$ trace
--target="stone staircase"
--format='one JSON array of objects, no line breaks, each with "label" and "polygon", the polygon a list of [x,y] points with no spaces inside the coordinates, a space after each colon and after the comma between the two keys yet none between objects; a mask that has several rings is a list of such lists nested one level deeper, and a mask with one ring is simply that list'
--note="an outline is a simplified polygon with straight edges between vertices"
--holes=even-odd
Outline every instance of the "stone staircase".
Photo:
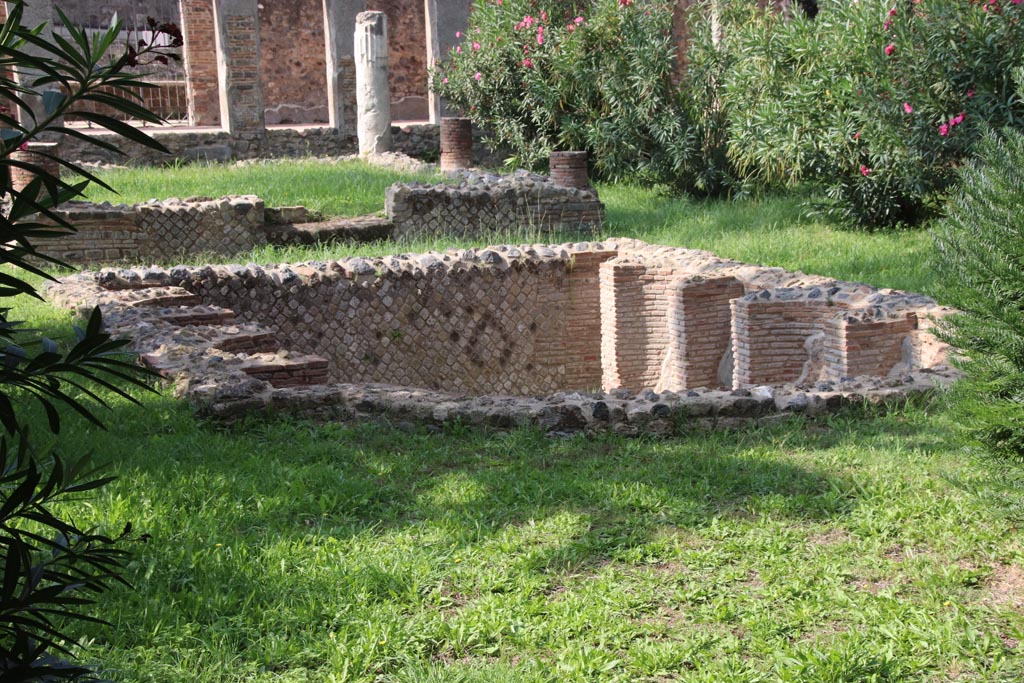
[{"label": "stone staircase", "polygon": [[[176,349],[183,343],[204,354],[208,364],[226,362],[228,357],[237,364],[237,368],[252,378],[265,381],[275,388],[311,386],[325,384],[328,380],[329,362],[323,357],[281,349],[276,333],[258,323],[238,322],[233,310],[203,304],[200,297],[183,288],[171,286],[136,287],[130,289],[108,290],[105,305],[144,311],[147,317],[179,328],[173,334]],[[154,350],[141,354],[142,362],[163,376],[171,377],[182,369],[182,356],[164,343]]]}]

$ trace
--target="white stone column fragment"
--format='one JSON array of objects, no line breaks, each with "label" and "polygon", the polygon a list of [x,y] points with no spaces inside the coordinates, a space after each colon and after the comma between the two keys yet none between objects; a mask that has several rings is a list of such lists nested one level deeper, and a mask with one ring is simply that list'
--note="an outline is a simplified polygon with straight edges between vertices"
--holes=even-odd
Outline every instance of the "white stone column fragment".
[{"label": "white stone column fragment", "polygon": [[390,103],[390,94],[388,82],[388,50],[386,16],[382,11],[368,11],[357,14],[354,39],[356,66],[356,94],[358,117],[358,138],[360,154],[372,154],[390,151],[392,147]]}]

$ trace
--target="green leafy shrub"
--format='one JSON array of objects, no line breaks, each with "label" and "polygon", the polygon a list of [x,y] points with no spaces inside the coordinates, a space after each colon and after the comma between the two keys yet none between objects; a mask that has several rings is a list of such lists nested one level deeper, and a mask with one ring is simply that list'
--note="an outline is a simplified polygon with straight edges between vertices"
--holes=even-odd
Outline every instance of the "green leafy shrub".
[{"label": "green leafy shrub", "polygon": [[1024,202],[1024,134],[1007,128],[1001,137],[991,133],[980,145],[981,162],[966,167],[961,173],[960,189],[951,197],[947,215],[935,230],[940,281],[947,283],[943,299],[963,312],[944,319],[939,329],[941,337],[960,351],[953,362],[966,373],[952,393],[964,432],[973,442],[995,454],[1020,460],[1024,457],[1024,257],[1024,228],[1020,212]]},{"label": "green leafy shrub", "polygon": [[956,177],[956,169],[969,157],[986,126],[1023,126],[1024,107],[1013,91],[1010,71],[1024,56],[1024,8],[1016,1],[929,0],[831,0],[819,2],[819,11],[813,21],[799,13],[790,20],[778,14],[742,12],[730,14],[725,36],[732,61],[723,92],[730,128],[729,154],[744,177],[768,185],[789,184],[809,179],[821,185],[827,198],[821,209],[843,222],[868,229],[914,224],[933,214]]},{"label": "green leafy shrub", "polygon": [[608,179],[630,178],[668,184],[702,194],[722,193],[728,186],[730,177],[724,152],[724,121],[717,106],[717,77],[723,63],[707,52],[694,51],[690,72],[681,85],[673,83],[675,52],[672,37],[672,4],[634,0],[474,0],[468,33],[433,74],[433,88],[490,134],[493,141],[514,151],[513,165],[536,167],[543,164],[552,150],[588,150],[597,174]]}]

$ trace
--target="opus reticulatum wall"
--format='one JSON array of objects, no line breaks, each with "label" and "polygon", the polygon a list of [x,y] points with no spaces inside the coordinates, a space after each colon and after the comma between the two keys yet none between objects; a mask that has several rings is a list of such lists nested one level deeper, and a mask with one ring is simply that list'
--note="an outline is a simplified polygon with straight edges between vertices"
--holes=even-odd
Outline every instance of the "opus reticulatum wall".
[{"label": "opus reticulatum wall", "polygon": [[247,265],[106,270],[69,277],[50,290],[51,299],[72,309],[101,305],[112,333],[130,337],[147,362],[176,381],[179,392],[207,414],[226,416],[263,408],[329,418],[385,413],[399,420],[462,421],[499,426],[534,424],[556,431],[599,430],[671,432],[685,425],[760,420],[789,413],[816,413],[853,401],[882,401],[949,382],[955,374],[945,365],[947,349],[927,331],[934,319],[949,313],[927,297],[721,259],[707,252],[654,246],[633,240],[612,239],[599,243],[512,246],[274,266]]}]

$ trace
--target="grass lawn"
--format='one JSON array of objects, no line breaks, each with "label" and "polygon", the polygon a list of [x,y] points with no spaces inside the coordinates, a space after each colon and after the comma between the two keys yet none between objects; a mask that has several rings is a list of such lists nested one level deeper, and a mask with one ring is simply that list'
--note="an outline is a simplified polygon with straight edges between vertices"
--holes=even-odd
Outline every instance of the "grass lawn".
[{"label": "grass lawn", "polygon": [[438,175],[398,173],[356,161],[331,162],[303,160],[299,161],[271,161],[238,165],[195,164],[160,168],[109,169],[97,174],[118,191],[113,193],[96,185],[91,186],[86,198],[95,202],[136,203],[156,199],[199,196],[217,197],[232,194],[254,194],[262,197],[268,206],[304,205],[327,216],[357,216],[383,211],[385,190],[398,179],[407,180],[437,181]]},{"label": "grass lawn", "polygon": [[[668,440],[578,437],[554,440],[528,429],[504,434],[454,428],[442,433],[372,424],[348,426],[261,419],[228,426],[199,421],[169,396],[145,395],[140,407],[116,401],[105,432],[71,419],[61,437],[70,450],[90,450],[120,478],[71,510],[87,524],[116,530],[128,521],[150,540],[133,544],[128,588],[113,591],[100,610],[114,625],[84,630],[87,653],[115,681],[533,682],[537,681],[1018,682],[1024,678],[1024,533],[1024,471],[975,459],[955,446],[941,398],[884,416],[855,411],[814,422],[795,421],[736,433],[699,433]],[[922,232],[877,236],[845,233],[800,218],[796,200],[777,199],[721,204],[668,200],[636,188],[604,187],[611,231],[655,242],[700,246],[733,257],[927,292],[934,289],[926,263],[931,244]],[[45,306],[20,302],[19,313],[44,330],[64,329],[71,319]],[[308,250],[290,256],[323,257],[325,251]],[[390,250],[377,244],[361,252]]]}]

